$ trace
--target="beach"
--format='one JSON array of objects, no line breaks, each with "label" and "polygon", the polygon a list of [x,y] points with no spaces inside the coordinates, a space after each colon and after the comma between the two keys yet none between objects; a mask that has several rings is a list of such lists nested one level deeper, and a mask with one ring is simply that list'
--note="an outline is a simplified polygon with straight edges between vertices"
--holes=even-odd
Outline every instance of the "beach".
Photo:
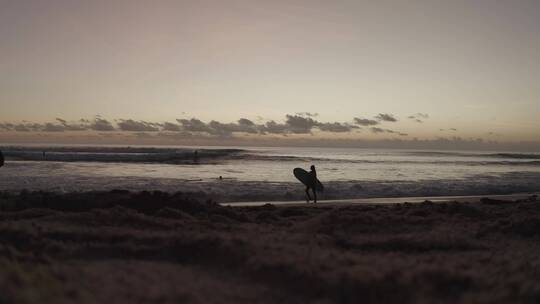
[{"label": "beach", "polygon": [[514,200],[484,198],[476,202],[436,202],[373,204],[310,204],[287,206],[270,205],[237,207],[226,206],[186,193],[116,191],[54,193],[23,191],[19,193],[2,192],[0,196],[0,283],[0,303],[142,303],[149,302],[172,303],[496,303],[535,303],[540,301],[540,203],[535,195]]}]

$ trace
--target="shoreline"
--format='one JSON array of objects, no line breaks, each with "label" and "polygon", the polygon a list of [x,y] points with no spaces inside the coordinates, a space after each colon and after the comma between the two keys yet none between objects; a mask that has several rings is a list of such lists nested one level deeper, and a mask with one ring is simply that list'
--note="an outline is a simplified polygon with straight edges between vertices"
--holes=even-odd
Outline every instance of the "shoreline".
[{"label": "shoreline", "polygon": [[[248,205],[254,202],[271,202],[275,204],[302,204],[305,196],[305,186],[296,179],[291,171],[296,167],[307,168],[312,162],[318,166],[319,178],[325,187],[325,192],[318,196],[322,203],[353,203],[360,199],[371,199],[382,198],[394,202],[396,198],[415,199],[442,196],[476,196],[534,192],[540,192],[540,156],[532,153],[519,153],[485,152],[479,153],[451,151],[391,151],[372,149],[358,151],[329,148],[315,155],[311,149],[277,149],[273,150],[241,149],[186,149],[147,147],[90,147],[83,148],[51,148],[43,162],[43,149],[39,148],[6,151],[7,162],[0,172],[0,191],[20,192],[23,188],[29,191],[56,191],[62,193],[86,191],[109,191],[117,189],[136,191],[141,190],[190,193],[204,199],[211,199],[224,203],[241,203]],[[11,156],[39,160],[35,161],[9,161]],[[198,151],[196,162],[194,151]]]},{"label": "shoreline", "polygon": [[510,200],[512,201],[525,199],[535,195],[540,197],[540,192],[528,192],[526,193],[504,194],[468,195],[454,196],[435,196],[395,197],[382,197],[368,198],[346,199],[319,200],[315,205],[312,200],[309,204],[305,201],[293,200],[295,201],[271,201],[267,200],[246,202],[242,201],[238,202],[233,202],[219,203],[223,206],[240,207],[249,207],[262,206],[268,204],[278,206],[310,206],[315,207],[319,205],[326,206],[336,206],[375,204],[388,204],[411,203],[421,203],[427,201],[436,203],[447,202],[465,202],[472,203],[479,202],[483,199]]}]

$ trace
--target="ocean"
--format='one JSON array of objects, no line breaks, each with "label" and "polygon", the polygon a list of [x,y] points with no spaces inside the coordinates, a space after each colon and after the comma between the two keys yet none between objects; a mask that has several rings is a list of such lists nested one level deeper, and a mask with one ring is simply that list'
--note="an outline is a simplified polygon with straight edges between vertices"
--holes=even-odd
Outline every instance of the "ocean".
[{"label": "ocean", "polygon": [[304,200],[304,187],[294,178],[292,171],[296,166],[308,169],[312,164],[316,166],[319,179],[325,186],[325,192],[320,195],[320,199],[335,199],[381,197],[456,195],[505,194],[540,191],[540,154],[507,152],[386,150],[346,148],[246,147],[156,147],[74,146],[3,146],[2,150],[6,158],[6,165],[0,169],[0,191],[43,190],[60,192],[83,191],[106,191],[111,190],[187,192],[222,202],[276,200]]}]

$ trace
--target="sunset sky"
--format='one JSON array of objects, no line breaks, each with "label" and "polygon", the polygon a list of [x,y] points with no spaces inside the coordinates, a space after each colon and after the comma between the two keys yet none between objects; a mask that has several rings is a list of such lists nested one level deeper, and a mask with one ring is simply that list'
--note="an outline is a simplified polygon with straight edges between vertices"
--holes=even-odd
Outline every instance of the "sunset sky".
[{"label": "sunset sky", "polygon": [[322,138],[342,138],[348,140],[436,140],[457,138],[507,143],[540,141],[540,1],[458,1],[405,1],[233,0],[161,1],[0,0],[0,140],[5,142],[34,141],[44,137],[51,141],[82,143],[112,134],[122,144],[122,135],[135,141],[154,136],[153,142],[182,143],[182,139],[200,136],[208,138],[256,138],[261,141],[284,137],[302,140],[318,140]]}]

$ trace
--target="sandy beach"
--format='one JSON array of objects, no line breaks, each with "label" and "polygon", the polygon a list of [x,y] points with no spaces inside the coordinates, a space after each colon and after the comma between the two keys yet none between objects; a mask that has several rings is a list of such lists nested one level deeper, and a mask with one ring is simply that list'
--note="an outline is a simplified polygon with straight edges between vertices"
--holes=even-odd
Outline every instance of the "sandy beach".
[{"label": "sandy beach", "polygon": [[540,301],[540,203],[535,196],[512,200],[485,198],[473,203],[462,202],[366,204],[333,204],[281,206],[229,207],[181,193],[112,191],[107,192],[56,194],[41,192],[2,193],[0,197],[0,289],[0,303],[143,303],[147,302],[176,303],[534,303]]},{"label": "sandy beach", "polygon": [[[405,197],[379,197],[367,198],[345,199],[319,200],[316,204],[310,205],[313,207],[323,206],[327,207],[332,206],[361,205],[372,204],[376,205],[385,204],[408,203],[421,203],[427,201],[438,203],[445,202],[466,202],[470,203],[479,202],[487,198],[501,200],[522,200],[535,195],[539,195],[540,193],[534,192],[527,193],[523,193],[498,195],[477,195],[455,196],[427,196]],[[233,202],[221,203],[222,206],[240,207],[257,206],[262,206],[266,204],[271,204],[277,206],[297,206],[304,207],[306,204],[306,200],[298,201],[255,201],[247,202],[243,201],[239,202]],[[311,200],[310,204],[314,202]]]}]

